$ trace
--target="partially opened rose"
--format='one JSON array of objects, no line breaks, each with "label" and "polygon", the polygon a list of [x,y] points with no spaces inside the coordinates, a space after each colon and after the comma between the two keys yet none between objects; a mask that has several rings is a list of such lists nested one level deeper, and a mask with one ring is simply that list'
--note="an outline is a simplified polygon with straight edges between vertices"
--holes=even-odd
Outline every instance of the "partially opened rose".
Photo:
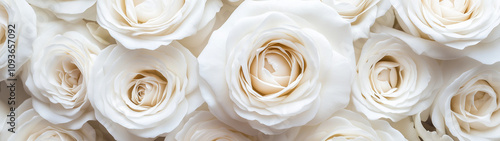
[{"label": "partially opened rose", "polygon": [[16,110],[16,114],[18,114],[16,121],[16,133],[9,136],[9,141],[34,141],[45,140],[68,141],[91,141],[96,140],[96,134],[94,129],[88,124],[83,124],[82,129],[73,130],[67,129],[50,123],[40,116],[38,114],[33,108],[32,103],[30,98],[21,104]]},{"label": "partially opened rose", "polygon": [[353,40],[356,40],[360,38],[368,38],[371,26],[374,24],[377,18],[382,16],[388,11],[391,6],[389,0],[347,0],[349,1],[343,0],[320,0],[324,3],[335,9],[339,14],[340,16],[351,24]]},{"label": "partially opened rose", "polygon": [[131,49],[148,49],[153,50],[163,45],[167,45],[176,40],[179,40],[194,34],[199,30],[205,27],[215,16],[216,12],[218,12],[222,4],[219,0],[146,0],[139,1],[120,0],[99,0],[97,3],[97,21],[102,27],[108,30],[113,37],[125,47]]},{"label": "partially opened rose", "polygon": [[436,61],[428,57],[415,54],[407,44],[395,37],[384,34],[371,34],[371,38],[369,38],[363,46],[357,66],[357,74],[355,82],[352,88],[353,93],[353,102],[356,109],[364,114],[371,120],[382,118],[387,118],[393,121],[397,121],[420,112],[430,107],[435,97],[433,93],[441,84],[441,73]]},{"label": "partially opened rose", "polygon": [[402,141],[406,140],[402,134],[397,130],[390,126],[389,122],[382,120],[368,120],[364,116],[354,112],[348,110],[342,109],[335,113],[332,117],[325,121],[313,126],[305,126],[301,127],[297,130],[289,130],[293,132],[292,134],[284,134],[281,136],[288,136],[279,138],[282,139],[297,141],[323,141],[346,140],[360,140],[383,141]]},{"label": "partially opened rose", "polygon": [[499,140],[500,138],[500,108],[500,63],[496,63],[492,65],[483,65],[474,60],[460,59],[461,60],[447,61],[443,63],[444,76],[446,83],[443,85],[434,105],[432,116],[432,121],[438,132],[448,132],[460,140],[472,140],[476,141],[489,140]]},{"label": "partially opened rose", "polygon": [[222,27],[213,33],[206,48],[200,55],[198,59],[200,63],[200,74],[209,85],[205,88],[202,84],[202,94],[213,114],[221,121],[246,134],[255,135],[260,132],[267,134],[279,134],[292,127],[318,123],[330,117],[332,113],[345,107],[349,101],[350,86],[353,79],[354,69],[354,54],[349,25],[331,8],[319,2],[293,1],[284,4],[278,1],[244,1],[233,13]]},{"label": "partially opened rose", "polygon": [[[24,0],[2,0],[0,3],[0,81],[4,80],[8,78],[16,75],[20,72],[23,65],[28,61],[31,56],[32,52],[32,45],[33,41],[36,37],[36,17],[34,12],[31,6]],[[14,70],[16,71],[9,71],[9,69]],[[11,60],[9,64],[9,59]]]},{"label": "partially opened rose", "polygon": [[199,83],[198,65],[195,57],[185,48],[177,42],[173,42],[170,45],[161,47],[154,51],[144,49],[130,50],[122,46],[121,44],[109,46],[101,52],[95,61],[90,80],[89,91],[89,98],[95,110],[96,119],[107,128],[111,135],[118,140],[147,140],[144,138],[153,138],[173,130],[179,125],[184,117],[193,111],[204,102],[200,94]]},{"label": "partially opened rose", "polygon": [[34,51],[30,65],[24,75],[25,87],[30,91],[33,101],[34,108],[40,115],[48,121],[54,124],[63,124],[62,126],[72,129],[78,129],[89,120],[95,119],[93,110],[87,98],[90,73],[95,59],[99,53],[102,46],[98,41],[94,40],[82,21],[69,24],[63,21],[53,21],[55,22],[40,23],[39,27],[39,31],[44,33],[37,37],[34,43]]},{"label": "partially opened rose", "polygon": [[390,0],[396,11],[397,19],[399,24],[405,32],[412,35],[406,35],[401,32],[394,33],[396,37],[403,39],[406,42],[419,54],[425,54],[434,58],[441,59],[452,59],[467,56],[486,64],[491,64],[500,61],[500,57],[498,57],[500,38],[500,1],[496,0],[403,0]]},{"label": "partially opened rose", "polygon": [[255,137],[249,136],[245,134],[239,132],[227,125],[220,121],[208,111],[197,111],[192,113],[192,115],[188,118],[176,129],[170,133],[166,135],[165,141],[211,141],[218,140],[239,141],[251,141],[255,140]]}]

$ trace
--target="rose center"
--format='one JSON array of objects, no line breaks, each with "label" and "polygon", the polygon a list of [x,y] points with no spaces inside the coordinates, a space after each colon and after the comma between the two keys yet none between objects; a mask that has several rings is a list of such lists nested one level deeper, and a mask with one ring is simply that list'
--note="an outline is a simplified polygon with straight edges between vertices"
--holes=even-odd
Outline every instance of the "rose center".
[{"label": "rose center", "polygon": [[162,8],[158,5],[160,5],[157,1],[153,0],[134,0],[134,3],[137,16],[137,19],[139,23],[144,23],[160,15],[162,11]]},{"label": "rose center", "polygon": [[451,107],[454,112],[463,114],[479,116],[487,115],[495,111],[497,106],[496,98],[491,96],[497,94],[492,88],[487,81],[483,80],[477,81],[469,87],[463,87],[459,90],[458,95],[452,96],[452,103]]},{"label": "rose center", "polygon": [[252,79],[252,85],[255,91],[262,95],[264,95],[276,93],[282,90],[295,80],[301,71],[301,67],[297,60],[296,61],[295,53],[290,51],[291,49],[285,45],[278,43],[270,44],[266,47],[261,48],[258,52],[256,57],[252,61],[250,67],[250,72]]},{"label": "rose center", "polygon": [[62,66],[61,70],[58,70],[59,78],[60,85],[66,90],[67,90],[69,94],[73,95],[77,93],[80,89],[80,85],[83,83],[81,78],[83,78],[83,77],[80,70],[79,69],[70,59],[67,59],[63,61],[62,60],[61,65]]},{"label": "rose center", "polygon": [[472,130],[484,130],[488,123],[482,123],[481,119],[486,118],[490,118],[498,109],[498,99],[496,91],[492,88],[488,81],[482,79],[477,81],[470,81],[463,85],[452,98],[450,102],[450,107],[460,126],[463,131],[468,132]]},{"label": "rose center", "polygon": [[133,79],[129,89],[129,94],[128,96],[132,103],[139,106],[150,107],[151,107],[157,104],[164,98],[163,95],[166,88],[167,82],[166,78],[159,72],[156,70],[145,70],[147,71],[142,71],[136,75]]},{"label": "rose center", "polygon": [[462,0],[458,1],[452,0],[440,0],[437,6],[430,5],[429,7],[435,14],[439,15],[442,19],[439,19],[443,24],[448,25],[454,24],[460,22],[468,20],[471,16],[473,11],[471,6],[471,2],[467,0]]},{"label": "rose center", "polygon": [[399,63],[396,63],[392,57],[384,57],[381,61],[377,62],[373,68],[372,67],[371,78],[372,84],[377,92],[380,94],[389,93],[391,93],[396,92],[401,82],[402,69]]},{"label": "rose center", "polygon": [[170,21],[174,15],[176,15],[182,7],[184,3],[184,1],[180,0],[165,0],[167,1],[159,0],[133,0],[131,6],[133,7],[128,7],[128,2],[125,2],[125,4],[128,8],[125,11],[129,18],[134,20],[138,22],[140,24],[148,22],[152,22],[156,20],[162,20],[167,19],[165,20]]}]

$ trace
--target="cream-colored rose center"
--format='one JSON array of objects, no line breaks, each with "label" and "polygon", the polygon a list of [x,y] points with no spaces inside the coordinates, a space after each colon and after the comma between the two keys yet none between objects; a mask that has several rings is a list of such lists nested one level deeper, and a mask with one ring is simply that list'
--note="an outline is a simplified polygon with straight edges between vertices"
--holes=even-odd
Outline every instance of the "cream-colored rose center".
[{"label": "cream-colored rose center", "polygon": [[169,0],[165,1],[161,0],[132,0],[132,2],[124,2],[127,6],[126,10],[124,12],[128,15],[130,19],[136,19],[137,23],[145,23],[149,21],[154,22],[154,19],[160,20],[168,20],[172,18],[182,7],[185,1],[181,0]]},{"label": "cream-colored rose center", "polygon": [[263,47],[259,49],[256,56],[252,61],[250,66],[250,70],[252,85],[255,91],[264,96],[264,95],[276,93],[284,89],[290,84],[295,81],[301,72],[302,72],[303,64],[301,60],[302,58],[292,49],[284,45],[279,43],[271,44],[270,43],[267,47]]},{"label": "cream-colored rose center", "polygon": [[370,78],[372,86],[372,87],[376,93],[380,94],[389,94],[394,92],[397,91],[400,84],[403,71],[402,66],[394,60],[394,58],[387,56],[383,58],[373,66],[372,67]]},{"label": "cream-colored rose center", "polygon": [[435,14],[440,22],[445,25],[449,25],[465,21],[471,18],[471,16],[474,16],[473,12],[475,8],[475,5],[469,0],[441,0],[438,2],[434,1],[430,2],[425,2],[424,0],[423,4]]},{"label": "cream-colored rose center", "polygon": [[496,92],[486,80],[479,80],[475,82],[469,82],[460,88],[456,95],[452,97],[450,105],[451,109],[455,114],[458,117],[457,120],[460,124],[461,129],[468,132],[471,130],[479,130],[484,129],[491,125],[478,124],[474,124],[477,120],[482,118],[489,117],[500,108],[498,104],[499,100]]},{"label": "cream-colored rose center", "polygon": [[67,91],[67,96],[71,98],[72,97],[81,90],[83,81],[83,77],[79,68],[75,65],[71,59],[67,58],[68,59],[64,59],[61,63],[61,67],[57,71],[59,77],[58,81],[63,89]]},{"label": "cream-colored rose center", "polygon": [[[129,84],[129,88],[128,97],[132,103],[137,106],[146,107],[151,107],[157,105],[161,100],[165,98],[165,90],[167,86],[167,79],[159,72],[155,70],[145,70],[135,75],[133,79]],[[134,107],[136,106],[131,106]]]}]

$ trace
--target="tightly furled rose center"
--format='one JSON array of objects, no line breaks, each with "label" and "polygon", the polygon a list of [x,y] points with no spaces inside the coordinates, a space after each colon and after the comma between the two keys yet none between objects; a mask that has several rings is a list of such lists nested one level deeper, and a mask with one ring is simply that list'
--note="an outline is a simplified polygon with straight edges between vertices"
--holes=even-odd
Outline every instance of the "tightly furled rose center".
[{"label": "tightly furled rose center", "polygon": [[59,77],[55,79],[59,82],[63,89],[65,89],[69,95],[65,95],[63,96],[68,96],[69,99],[72,99],[74,95],[78,93],[82,87],[83,79],[81,72],[78,67],[74,64],[70,58],[68,58],[61,62],[61,66],[60,67],[56,72]]},{"label": "tightly furled rose center", "polygon": [[[254,90],[263,96],[276,93],[281,91],[287,87],[288,85],[297,80],[297,78],[303,70],[304,66],[304,60],[302,60],[299,54],[292,49],[283,44],[278,41],[272,41],[266,46],[258,49],[255,57],[251,62],[250,68],[251,80]],[[287,89],[281,94],[286,94],[292,89]]]},{"label": "tightly furled rose center", "polygon": [[[489,83],[485,80],[479,80],[475,82],[469,82],[460,88],[457,95],[452,97],[450,105],[453,112],[457,119],[462,130],[469,132],[472,130],[480,130],[487,129],[492,125],[485,124],[487,123],[474,124],[476,119],[488,118],[494,114],[499,108],[498,102],[499,100],[496,92]],[[483,122],[482,120],[477,122]]]},{"label": "tightly furled rose center", "polygon": [[386,93],[390,94],[396,92],[401,82],[401,76],[403,75],[403,71],[402,66],[398,63],[397,63],[393,57],[387,56],[383,58],[373,66],[372,65],[371,78],[371,83],[373,86],[374,91],[378,94],[386,94]]},{"label": "tightly furled rose center", "polygon": [[[448,25],[454,24],[457,23],[468,20],[469,19],[473,17],[474,15],[473,11],[475,11],[473,6],[474,5],[471,1],[467,0],[440,0],[439,3],[434,3],[430,5],[427,7],[429,8],[436,14],[438,18],[443,24]],[[437,6],[433,5],[433,4],[437,4]]]},{"label": "tightly furled rose center", "polygon": [[[182,7],[185,1],[181,0],[170,0],[166,1],[154,0],[133,0],[133,7],[127,7],[127,9],[129,8],[133,8],[132,12],[126,12],[129,19],[127,20],[132,20],[134,24],[135,23],[139,23],[140,24],[148,22],[148,21],[155,22],[155,19],[162,18],[167,19],[171,19]],[[124,5],[128,5],[126,1]],[[168,6],[169,7],[165,7],[163,6]]]},{"label": "tightly furled rose center", "polygon": [[138,111],[142,111],[146,108],[152,107],[159,103],[165,99],[165,92],[167,85],[167,80],[161,73],[156,70],[144,70],[137,74],[136,75],[131,82],[128,87],[130,88],[128,93],[128,97],[133,104],[128,103],[130,108]]}]

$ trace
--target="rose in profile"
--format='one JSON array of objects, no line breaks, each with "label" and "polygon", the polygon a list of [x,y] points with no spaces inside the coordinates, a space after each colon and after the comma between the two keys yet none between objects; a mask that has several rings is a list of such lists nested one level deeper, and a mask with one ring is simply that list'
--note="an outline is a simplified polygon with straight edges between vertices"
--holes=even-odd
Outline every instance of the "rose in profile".
[{"label": "rose in profile", "polygon": [[[32,45],[33,41],[36,37],[37,33],[36,26],[36,17],[34,12],[31,6],[24,0],[2,0],[0,3],[0,72],[0,81],[6,80],[7,78],[12,77],[18,74],[22,71],[23,65],[28,61],[31,56],[32,52]],[[13,62],[9,63],[9,59],[15,60]],[[14,71],[9,71],[9,68],[16,70]]]},{"label": "rose in profile", "polygon": [[500,115],[498,114],[500,110],[500,63],[496,63],[492,65],[483,65],[477,61],[466,58],[457,60],[443,62],[443,67],[445,81],[435,101],[432,113],[432,122],[438,132],[442,133],[446,132],[460,140],[472,140],[476,141],[485,140],[500,140]]},{"label": "rose in profile", "polygon": [[[338,15],[336,11],[320,2],[292,1],[285,5],[279,1],[244,1],[233,13],[222,27],[214,31],[208,44],[198,58],[200,65],[200,73],[208,87],[202,85],[202,94],[212,112],[218,119],[241,132],[250,135],[255,135],[261,132],[265,134],[279,134],[290,128],[310,124],[316,124],[328,118],[336,111],[346,107],[349,101],[350,88],[354,75],[354,54],[349,24]],[[321,16],[325,14],[329,16]]]},{"label": "rose in profile", "polygon": [[500,52],[500,46],[497,45],[500,43],[500,1],[496,0],[442,0],[438,1],[434,0],[390,0],[396,12],[396,17],[400,26],[407,33],[399,32],[390,33],[408,43],[417,54],[424,54],[434,58],[447,60],[454,59],[466,56],[474,59],[486,64],[492,64],[499,61],[498,52]]},{"label": "rose in profile", "polygon": [[82,129],[73,130],[67,129],[50,123],[40,116],[33,108],[32,104],[31,99],[26,99],[16,110],[16,114],[18,114],[16,121],[16,133],[8,135],[8,141],[28,141],[49,140],[72,141],[76,140],[81,141],[96,140],[96,134],[94,129],[88,124],[83,124]]},{"label": "rose in profile", "polygon": [[132,49],[148,49],[153,50],[163,45],[168,45],[173,41],[185,38],[194,34],[208,25],[212,21],[222,5],[221,0],[188,0],[184,1],[178,0],[159,1],[151,0],[138,1],[116,0],[97,0],[97,21],[101,26],[109,31],[110,35],[127,48]]},{"label": "rose in profile", "polygon": [[192,112],[204,102],[200,94],[199,83],[198,64],[195,57],[185,48],[177,42],[172,42],[170,45],[161,47],[156,50],[148,50],[144,49],[130,50],[124,47],[120,44],[108,46],[100,53],[95,62],[91,75],[89,89],[89,99],[95,110],[96,119],[103,125],[116,140],[147,140],[172,131],[180,124],[184,117]]},{"label": "rose in profile", "polygon": [[433,59],[426,56],[416,54],[406,43],[395,37],[384,34],[372,34],[363,46],[360,55],[357,66],[357,75],[352,90],[352,100],[356,110],[364,114],[371,120],[382,118],[386,118],[395,122],[406,117],[416,114],[430,107],[435,97],[434,91],[442,84],[441,72],[437,62]]}]

